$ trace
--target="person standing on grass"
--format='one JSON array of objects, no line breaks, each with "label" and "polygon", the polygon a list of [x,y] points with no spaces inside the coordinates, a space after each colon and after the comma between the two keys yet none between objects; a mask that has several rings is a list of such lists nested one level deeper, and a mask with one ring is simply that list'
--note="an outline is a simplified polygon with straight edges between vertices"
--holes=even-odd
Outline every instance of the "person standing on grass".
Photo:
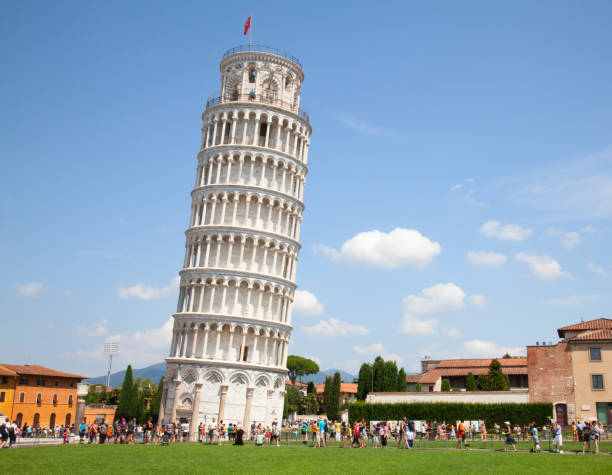
[{"label": "person standing on grass", "polygon": [[461,420],[458,425],[457,436],[457,449],[460,449],[465,443],[466,434],[465,433],[464,421],[462,420]]},{"label": "person standing on grass", "polygon": [[397,428],[399,434],[398,441],[398,449],[401,449],[402,441],[404,441],[407,448],[409,448],[409,444],[407,434],[407,422],[405,417],[400,421],[398,421]]},{"label": "person standing on grass", "polygon": [[481,423],[481,437],[483,442],[486,443],[487,441],[487,433],[486,426],[484,420],[479,422]]},{"label": "person standing on grass", "polygon": [[508,452],[507,451],[508,444],[512,446],[514,452],[517,452],[516,443],[516,441],[513,435],[512,429],[510,425],[510,422],[505,422],[505,427],[504,434],[505,438],[504,445],[504,452]]},{"label": "person standing on grass", "polygon": [[315,443],[314,447],[316,448],[320,448],[322,447],[322,443],[324,428],[324,423],[321,416],[319,416],[318,421],[316,424],[315,435]]},{"label": "person standing on grass", "polygon": [[583,446],[582,453],[585,454],[585,450],[588,444],[589,453],[591,450],[591,437],[592,431],[591,426],[589,422],[587,422],[583,425],[582,432]]},{"label": "person standing on grass", "polygon": [[541,447],[539,439],[538,430],[535,421],[532,421],[531,425],[531,429],[530,429],[533,440],[534,446],[532,449],[533,452],[539,452],[541,451]]},{"label": "person standing on grass", "polygon": [[408,447],[408,449],[412,449],[413,447],[416,430],[414,421],[411,419],[407,421],[406,426],[406,436]]}]

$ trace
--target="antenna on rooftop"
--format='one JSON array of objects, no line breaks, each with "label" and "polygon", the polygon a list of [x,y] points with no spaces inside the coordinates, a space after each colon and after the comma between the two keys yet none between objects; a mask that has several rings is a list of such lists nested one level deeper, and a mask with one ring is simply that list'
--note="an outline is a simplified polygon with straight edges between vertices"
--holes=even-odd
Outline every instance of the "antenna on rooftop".
[{"label": "antenna on rooftop", "polygon": [[109,356],[109,363],[107,376],[106,381],[106,387],[110,387],[110,378],[112,365],[112,361],[113,355],[118,354],[118,342],[104,342],[104,354]]}]

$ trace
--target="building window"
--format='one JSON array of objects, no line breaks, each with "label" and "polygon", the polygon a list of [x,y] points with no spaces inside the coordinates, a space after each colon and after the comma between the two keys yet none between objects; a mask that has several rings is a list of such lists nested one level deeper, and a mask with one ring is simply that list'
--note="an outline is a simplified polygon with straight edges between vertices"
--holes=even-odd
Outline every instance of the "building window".
[{"label": "building window", "polygon": [[71,388],[74,388],[74,383],[72,380],[69,384],[70,389]]},{"label": "building window", "polygon": [[21,426],[23,417],[22,413],[18,413],[16,417],[16,423],[20,428]]},{"label": "building window", "polygon": [[36,385],[40,387],[44,387],[45,385],[45,380],[43,379],[37,379]]},{"label": "building window", "polygon": [[589,350],[590,357],[590,361],[600,361],[602,360],[601,355],[601,348],[599,347],[590,347]]},{"label": "building window", "polygon": [[0,402],[5,402],[5,392],[3,391],[1,392],[0,393]]},{"label": "building window", "polygon": [[248,346],[245,346],[244,348],[242,361],[245,362],[247,362],[248,356]]},{"label": "building window", "polygon": [[54,394],[53,397],[53,405],[56,406],[57,406],[58,401],[58,397],[57,394]]},{"label": "building window", "polygon": [[28,379],[26,378],[20,378],[20,383],[18,384],[23,385],[28,385],[29,383]]},{"label": "building window", "polygon": [[24,403],[25,401],[25,393],[21,392],[20,394],[19,401],[20,403]]},{"label": "building window", "polygon": [[68,413],[65,418],[65,427],[70,427],[71,421],[71,415],[72,414]]},{"label": "building window", "polygon": [[73,396],[71,395],[69,395],[68,402],[68,406],[71,407],[72,407],[73,403]]},{"label": "building window", "polygon": [[39,413],[35,413],[34,415],[33,422],[32,426],[37,427],[39,424],[40,419],[40,415]]},{"label": "building window", "polygon": [[55,380],[54,383],[54,387],[59,387],[60,383],[59,385],[59,380]]},{"label": "building window", "polygon": [[256,76],[257,74],[255,68],[251,68],[249,72],[249,83],[255,83],[256,81]]},{"label": "building window", "polygon": [[592,389],[595,390],[602,390],[604,389],[604,385],[603,376],[602,374],[593,374],[592,377]]},{"label": "building window", "polygon": [[4,376],[2,378],[2,384],[4,385],[8,384],[8,377]]},{"label": "building window", "polygon": [[36,403],[39,407],[42,403],[42,397],[41,393],[38,393],[36,399]]}]

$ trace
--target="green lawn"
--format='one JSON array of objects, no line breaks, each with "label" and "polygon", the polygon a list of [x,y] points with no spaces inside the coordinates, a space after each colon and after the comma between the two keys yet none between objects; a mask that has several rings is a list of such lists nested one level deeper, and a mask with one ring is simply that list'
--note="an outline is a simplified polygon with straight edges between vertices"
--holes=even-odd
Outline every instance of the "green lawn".
[{"label": "green lawn", "polygon": [[159,473],[364,473],[372,474],[389,473],[417,470],[422,473],[471,472],[516,473],[528,471],[554,473],[612,473],[612,455],[600,455],[505,453],[496,451],[462,450],[404,450],[342,449],[335,447],[316,449],[299,445],[288,447],[235,447],[227,444],[221,447],[196,444],[175,444],[167,447],[136,445],[94,445],[46,446],[5,450],[0,451],[0,472],[7,473]]}]

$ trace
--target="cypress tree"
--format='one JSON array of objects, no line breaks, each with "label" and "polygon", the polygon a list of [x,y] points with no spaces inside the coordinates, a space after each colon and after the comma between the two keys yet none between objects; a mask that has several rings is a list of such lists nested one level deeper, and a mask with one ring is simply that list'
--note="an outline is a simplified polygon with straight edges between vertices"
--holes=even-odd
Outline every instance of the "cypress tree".
[{"label": "cypress tree", "polygon": [[397,390],[397,379],[398,373],[397,366],[395,361],[386,361],[384,364],[383,391],[387,392],[391,392]]},{"label": "cypress tree", "polygon": [[330,402],[333,389],[332,390],[333,381],[331,376],[327,376],[325,379],[323,395],[323,409],[326,414],[328,419],[329,419],[329,414],[327,414],[328,409],[328,406]]},{"label": "cypress tree", "polygon": [[385,362],[381,356],[377,356],[373,364],[373,373],[374,387],[373,391],[376,392],[384,391],[384,382]]},{"label": "cypress tree", "polygon": [[372,368],[368,363],[363,363],[360,368],[358,378],[358,394],[357,396],[359,400],[365,400],[372,387]]},{"label": "cypress tree", "polygon": [[441,391],[446,392],[447,392],[451,390],[450,381],[448,378],[443,378],[442,380],[441,387]]},{"label": "cypress tree", "polygon": [[465,388],[466,386],[466,391],[476,391],[477,387],[475,378],[472,372],[469,372],[466,377]]},{"label": "cypress tree", "polygon": [[416,383],[415,386],[415,392],[421,392],[422,390],[422,385],[420,383]]},{"label": "cypress tree", "polygon": [[331,386],[330,391],[328,396],[329,400],[326,400],[326,411],[328,420],[338,420],[339,412],[339,406],[341,383],[341,378],[340,373],[336,371],[331,382]]},{"label": "cypress tree", "polygon": [[159,416],[159,411],[162,397],[163,393],[163,389],[164,377],[162,376],[158,385],[157,390],[154,394],[151,401],[151,415],[155,424],[158,420]]},{"label": "cypress tree", "polygon": [[119,418],[123,417],[127,419],[133,417],[133,410],[135,409],[135,405],[133,401],[135,392],[134,391],[134,387],[132,369],[131,365],[128,365],[121,388],[118,405],[116,411],[116,417]]},{"label": "cypress tree", "polygon": [[397,378],[397,386],[396,391],[403,392],[407,391],[406,390],[407,385],[406,380],[406,374],[404,369],[403,367],[399,370]]}]

